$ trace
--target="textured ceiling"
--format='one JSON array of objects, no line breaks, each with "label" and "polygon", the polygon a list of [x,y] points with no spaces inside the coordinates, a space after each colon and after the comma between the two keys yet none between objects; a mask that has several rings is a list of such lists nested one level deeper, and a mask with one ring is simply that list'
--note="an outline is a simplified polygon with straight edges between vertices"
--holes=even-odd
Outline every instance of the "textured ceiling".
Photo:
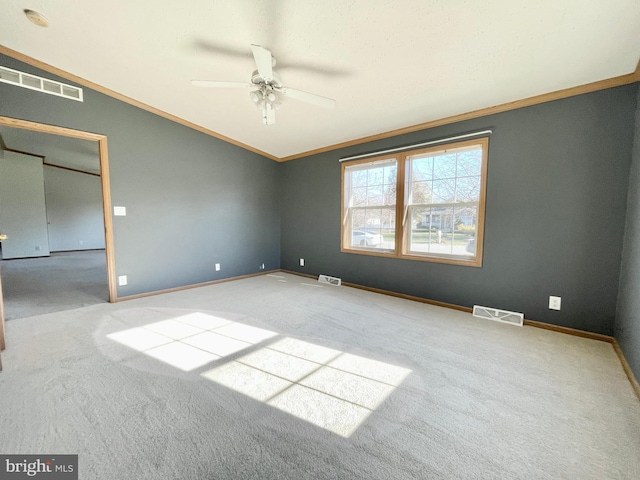
[{"label": "textured ceiling", "polygon": [[7,149],[13,150],[43,157],[47,164],[56,165],[81,171],[98,174],[100,173],[100,162],[97,142],[61,136],[2,126],[0,130],[0,138]]},{"label": "textured ceiling", "polygon": [[[187,2],[136,0],[6,0],[0,4],[0,44],[278,158],[542,94],[631,73],[636,69],[640,55],[640,2],[636,0],[585,1],[581,0],[485,0],[481,2],[468,0],[272,0],[191,0]],[[263,126],[260,114],[244,89],[209,89],[192,87],[190,79],[248,81],[255,67],[250,46],[253,42],[271,50],[277,59],[276,68],[286,86],[333,98],[338,102],[335,110],[327,110],[285,97],[274,126]],[[30,23],[21,11],[28,7],[47,16],[51,26],[42,29]]]}]

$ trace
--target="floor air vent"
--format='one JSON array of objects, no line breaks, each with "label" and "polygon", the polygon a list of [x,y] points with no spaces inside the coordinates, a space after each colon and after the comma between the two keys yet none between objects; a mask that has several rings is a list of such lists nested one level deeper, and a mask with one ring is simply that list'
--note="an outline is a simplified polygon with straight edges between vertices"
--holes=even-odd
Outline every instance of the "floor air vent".
[{"label": "floor air vent", "polygon": [[78,101],[83,101],[83,92],[81,88],[76,87],[22,72],[5,67],[0,66],[0,82],[6,83],[21,87]]},{"label": "floor air vent", "polygon": [[321,275],[323,274],[319,275],[318,280],[320,283],[324,283],[336,286],[340,286],[341,284],[341,279],[337,277],[333,277],[326,275]]},{"label": "floor air vent", "polygon": [[473,316],[480,318],[506,323],[519,326],[523,326],[524,315],[520,313],[496,309],[482,306],[474,305],[473,310]]}]

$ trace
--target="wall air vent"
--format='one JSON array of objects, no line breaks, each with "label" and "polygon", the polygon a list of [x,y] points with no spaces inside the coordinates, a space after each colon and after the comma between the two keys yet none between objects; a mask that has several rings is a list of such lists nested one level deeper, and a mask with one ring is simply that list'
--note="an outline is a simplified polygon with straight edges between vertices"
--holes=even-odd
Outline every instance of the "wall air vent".
[{"label": "wall air vent", "polygon": [[341,279],[337,277],[333,277],[326,275],[321,275],[323,274],[319,275],[318,280],[320,283],[324,283],[336,286],[340,286],[341,284]]},{"label": "wall air vent", "polygon": [[512,325],[523,326],[524,315],[522,313],[500,310],[482,306],[474,305],[473,310],[473,316],[480,318],[507,323]]},{"label": "wall air vent", "polygon": [[15,70],[0,65],[0,82],[18,86],[78,101],[83,101],[83,89],[40,77]]}]

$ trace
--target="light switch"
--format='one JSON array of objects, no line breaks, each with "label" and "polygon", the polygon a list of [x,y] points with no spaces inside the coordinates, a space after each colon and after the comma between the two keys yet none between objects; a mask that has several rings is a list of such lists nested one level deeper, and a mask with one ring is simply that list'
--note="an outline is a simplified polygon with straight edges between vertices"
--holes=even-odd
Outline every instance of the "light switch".
[{"label": "light switch", "polygon": [[117,216],[126,216],[126,207],[122,206],[114,206],[114,215]]}]

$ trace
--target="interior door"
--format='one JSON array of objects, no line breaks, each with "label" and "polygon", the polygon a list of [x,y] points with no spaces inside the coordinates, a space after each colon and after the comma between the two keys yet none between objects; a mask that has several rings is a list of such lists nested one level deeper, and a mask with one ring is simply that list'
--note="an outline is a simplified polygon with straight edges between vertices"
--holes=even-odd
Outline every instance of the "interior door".
[{"label": "interior door", "polygon": [[9,237],[2,245],[3,259],[22,258],[46,256],[50,255],[46,214],[43,163],[42,158],[9,151],[4,151],[0,161],[0,226]]}]

